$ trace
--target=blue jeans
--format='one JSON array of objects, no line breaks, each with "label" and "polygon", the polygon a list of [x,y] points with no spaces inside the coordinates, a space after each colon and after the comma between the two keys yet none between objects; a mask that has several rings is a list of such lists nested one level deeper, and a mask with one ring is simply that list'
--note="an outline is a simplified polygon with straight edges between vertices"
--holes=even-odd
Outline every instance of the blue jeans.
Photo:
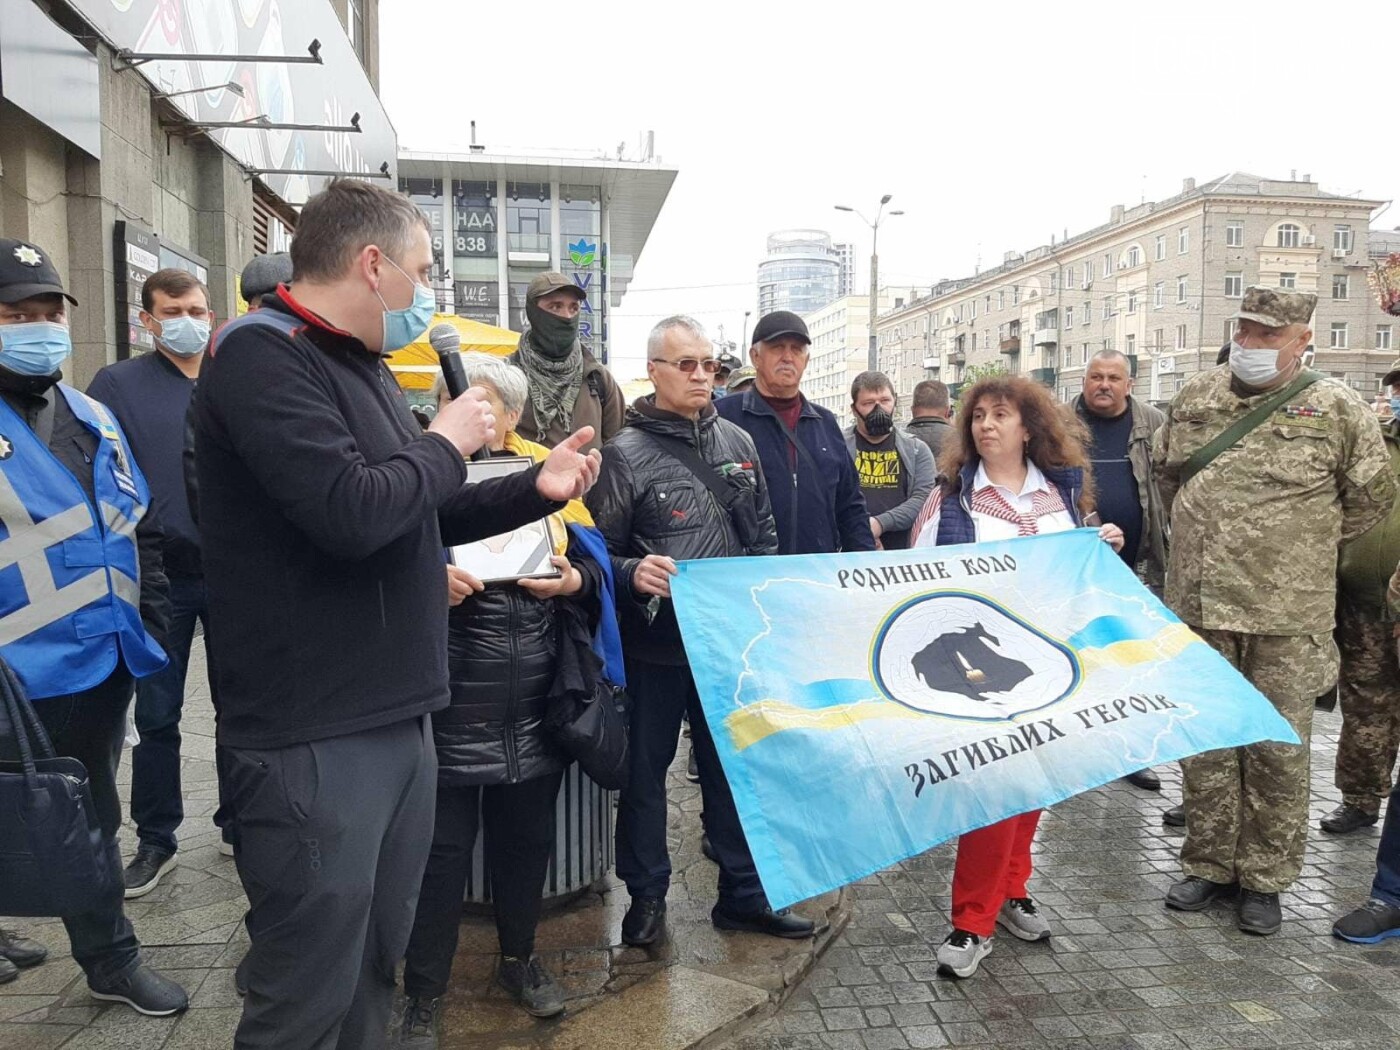
[{"label": "blue jeans", "polygon": [[751,914],[768,906],[742,827],[702,709],[690,668],[627,660],[627,681],[632,703],[629,737],[631,766],[628,783],[618,800],[616,835],[616,870],[632,896],[666,897],[672,870],[667,844],[666,773],[676,754],[682,715],[688,712],[703,801],[703,825],[719,863],[718,897],[720,906],[734,914]]},{"label": "blue jeans", "polygon": [[177,849],[176,831],[184,817],[180,775],[180,722],[191,646],[196,619],[204,625],[207,652],[207,606],[203,577],[169,577],[172,610],[165,648],[170,661],[165,669],[136,682],[135,724],[141,739],[133,751],[130,813],[141,843],[172,853]]},{"label": "blue jeans", "polygon": [[1400,907],[1400,782],[1396,783],[1390,796],[1377,855],[1377,873],[1374,881],[1371,895],[1395,907]]}]

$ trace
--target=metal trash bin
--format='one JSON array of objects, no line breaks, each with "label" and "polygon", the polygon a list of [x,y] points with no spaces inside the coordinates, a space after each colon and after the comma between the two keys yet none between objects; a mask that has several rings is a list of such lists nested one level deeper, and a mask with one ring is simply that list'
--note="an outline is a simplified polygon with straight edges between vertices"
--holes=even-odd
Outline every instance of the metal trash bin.
[{"label": "metal trash bin", "polygon": [[[546,905],[566,903],[588,889],[610,872],[614,862],[614,842],[613,829],[615,793],[601,788],[584,773],[576,762],[565,771],[556,802],[556,835],[542,896]],[[478,835],[471,858],[464,903],[468,905],[489,905],[492,900],[489,874],[484,864],[485,840],[484,826]]]}]

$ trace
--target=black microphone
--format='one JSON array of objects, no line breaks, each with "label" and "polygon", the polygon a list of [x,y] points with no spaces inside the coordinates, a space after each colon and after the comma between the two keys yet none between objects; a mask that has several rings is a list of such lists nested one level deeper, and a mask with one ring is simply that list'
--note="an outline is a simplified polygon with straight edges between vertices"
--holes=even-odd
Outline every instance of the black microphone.
[{"label": "black microphone", "polygon": [[[468,390],[468,382],[460,355],[461,342],[458,330],[449,322],[442,322],[432,327],[428,334],[430,344],[438,355],[446,388],[451,398],[456,399]],[[470,460],[474,462],[489,459],[490,449],[484,445],[471,455]]]}]

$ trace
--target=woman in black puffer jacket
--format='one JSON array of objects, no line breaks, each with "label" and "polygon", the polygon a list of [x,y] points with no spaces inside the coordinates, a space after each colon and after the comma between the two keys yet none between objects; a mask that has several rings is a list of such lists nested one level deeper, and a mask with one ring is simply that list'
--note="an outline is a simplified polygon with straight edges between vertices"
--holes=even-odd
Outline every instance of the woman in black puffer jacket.
[{"label": "woman in black puffer jacket", "polygon": [[[487,854],[501,954],[497,980],[534,1016],[551,1016],[564,1010],[563,994],[534,954],[534,937],[554,833],[555,801],[568,758],[554,745],[544,725],[556,669],[558,602],[584,602],[590,620],[596,619],[603,580],[601,569],[586,557],[565,558],[569,522],[592,525],[583,504],[574,501],[548,520],[561,576],[486,587],[462,569],[448,565],[450,599],[448,645],[451,704],[432,716],[439,770],[434,837],[406,955],[404,1045],[412,1045],[434,1029],[455,953],[464,889],[480,818],[486,829]],[[520,438],[514,431],[528,394],[524,372],[485,354],[463,354],[468,381],[489,393],[500,434],[492,455],[544,459],[549,450]]]}]

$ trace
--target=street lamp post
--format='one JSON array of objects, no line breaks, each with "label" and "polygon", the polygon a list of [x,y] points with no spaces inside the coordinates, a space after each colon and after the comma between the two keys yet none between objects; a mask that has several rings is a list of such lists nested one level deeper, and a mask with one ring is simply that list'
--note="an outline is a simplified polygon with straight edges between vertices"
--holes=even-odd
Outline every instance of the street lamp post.
[{"label": "street lamp post", "polygon": [[[883,214],[883,210],[892,198],[892,194],[886,194],[881,197],[874,221],[865,218],[864,214],[848,206],[836,205],[836,210],[854,213],[872,229],[872,253],[870,265],[870,280],[868,300],[868,355],[867,366],[869,371],[879,371],[877,341],[878,286],[878,230]],[[895,216],[904,214],[902,210],[893,210],[888,215]]]},{"label": "street lamp post", "polygon": [[741,361],[745,360],[745,356],[748,348],[748,321],[752,311],[744,311],[743,320],[741,343],[739,350],[739,354]]}]

